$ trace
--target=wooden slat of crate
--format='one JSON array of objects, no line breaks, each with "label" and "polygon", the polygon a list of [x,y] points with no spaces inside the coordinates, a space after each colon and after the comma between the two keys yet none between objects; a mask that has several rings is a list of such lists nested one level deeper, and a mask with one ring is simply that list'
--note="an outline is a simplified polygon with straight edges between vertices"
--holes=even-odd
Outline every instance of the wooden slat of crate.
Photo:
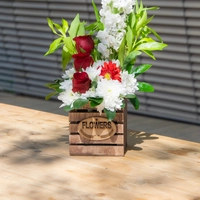
[{"label": "wooden slat of crate", "polygon": [[117,129],[116,133],[110,138],[105,140],[97,141],[93,140],[93,141],[82,137],[78,132],[77,127],[79,122],[85,119],[92,117],[105,117],[107,116],[103,113],[100,115],[98,111],[90,109],[85,109],[81,109],[76,111],[77,110],[70,111],[68,116],[69,116],[70,125],[69,127],[70,131],[69,142],[70,146],[69,148],[69,152],[71,156],[124,156],[126,148],[126,134],[127,136],[126,129],[126,109],[125,109],[121,111],[117,111],[116,116],[113,121],[116,125]]},{"label": "wooden slat of crate", "polygon": [[124,156],[124,146],[118,146],[94,145],[70,145],[69,147],[69,151],[71,156],[105,156]]},{"label": "wooden slat of crate", "polygon": [[[69,130],[70,133],[77,133],[78,131],[78,123],[70,123]],[[116,124],[117,131],[115,132],[118,134],[119,134],[122,133],[120,134],[124,133],[124,124]]]},{"label": "wooden slat of crate", "polygon": [[123,145],[124,143],[124,135],[117,135],[117,134],[108,139],[104,140],[90,140],[83,137],[79,134],[70,134],[69,137],[69,141],[70,145],[83,144],[112,144],[110,145],[114,144]]},{"label": "wooden slat of crate", "polygon": [[[100,116],[99,112],[80,112],[70,111],[68,115],[69,117],[69,121],[72,122],[78,122],[87,118],[92,117],[106,117],[104,113],[103,112]],[[117,111],[116,116],[113,121],[123,123],[124,121],[124,113],[122,112],[118,112]]]}]

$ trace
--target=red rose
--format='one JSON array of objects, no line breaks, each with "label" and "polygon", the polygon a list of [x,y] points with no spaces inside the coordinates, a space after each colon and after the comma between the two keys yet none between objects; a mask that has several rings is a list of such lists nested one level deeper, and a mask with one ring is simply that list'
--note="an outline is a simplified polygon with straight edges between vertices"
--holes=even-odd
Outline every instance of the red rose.
[{"label": "red rose", "polygon": [[80,54],[75,54],[72,56],[74,59],[74,67],[76,71],[80,71],[81,69],[85,69],[90,66],[94,63],[94,61],[92,57],[93,56],[89,56],[91,55],[87,53],[78,53]]},{"label": "red rose", "polygon": [[94,48],[94,42],[91,37],[92,36],[87,35],[85,36],[80,36],[76,37],[73,39],[76,43],[76,48],[79,54],[80,53],[85,53],[85,52],[90,54]]},{"label": "red rose", "polygon": [[89,78],[87,73],[85,72],[77,72],[75,73],[74,73],[72,81],[72,90],[73,92],[77,92],[84,93],[89,90],[91,84],[91,80]]}]

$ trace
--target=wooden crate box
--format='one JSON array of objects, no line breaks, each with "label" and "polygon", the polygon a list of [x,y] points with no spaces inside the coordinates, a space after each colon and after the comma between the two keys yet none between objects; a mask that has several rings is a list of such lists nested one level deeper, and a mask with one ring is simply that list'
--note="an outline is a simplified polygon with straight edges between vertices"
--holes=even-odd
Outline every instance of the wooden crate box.
[{"label": "wooden crate box", "polygon": [[[75,110],[69,112],[69,123],[70,121],[69,129],[70,133],[69,140],[69,152],[71,156],[124,156],[126,148],[127,123],[126,116],[126,109],[117,112],[116,116],[112,122],[108,122],[107,118],[106,118],[104,112],[100,115],[98,111],[94,109],[95,110],[84,108]],[[102,133],[91,136],[85,132],[85,136],[80,130],[80,125],[81,121],[85,126],[88,126],[89,131],[94,131],[94,124],[99,122],[103,126],[107,126],[113,123],[114,125],[112,131],[108,132],[102,132]],[[111,135],[107,135],[109,134],[114,130],[114,131]],[[89,122],[89,121],[93,120],[93,122]],[[88,119],[88,123],[87,122]]]}]

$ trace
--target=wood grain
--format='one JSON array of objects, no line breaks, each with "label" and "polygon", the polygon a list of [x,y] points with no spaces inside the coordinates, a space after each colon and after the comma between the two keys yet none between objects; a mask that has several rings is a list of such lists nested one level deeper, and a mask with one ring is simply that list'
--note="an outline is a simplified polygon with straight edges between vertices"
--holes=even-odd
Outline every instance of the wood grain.
[{"label": "wood grain", "polygon": [[[73,133],[77,133],[78,131],[77,126],[78,128],[78,123],[71,123],[69,129],[70,132]],[[116,124],[116,129],[117,127],[116,133],[118,134],[122,134],[124,131],[124,124],[118,124],[120,123]]]},{"label": "wood grain", "polygon": [[119,144],[123,145],[124,143],[124,135],[115,135],[108,139],[104,140],[89,140],[82,137],[78,134],[70,134],[69,139],[69,143],[72,144],[107,144],[105,145],[110,144]]},{"label": "wood grain", "polygon": [[[126,149],[127,122],[126,118],[127,112],[126,113],[126,108],[121,111],[117,111],[116,115],[112,123],[114,123],[115,128],[114,135],[113,135],[109,138],[105,140],[89,140],[84,138],[83,135],[78,136],[79,134],[78,126],[80,121],[89,119],[89,123],[90,122],[92,118],[90,117],[102,117],[106,118],[106,115],[103,113],[100,115],[98,111],[92,110],[91,112],[91,109],[86,109],[87,107],[86,108],[78,110],[74,110],[69,112],[69,123],[70,121],[69,128],[70,133],[69,140],[69,154],[72,156],[124,156]],[[101,133],[103,129],[97,130],[92,130],[92,131],[89,129],[87,134],[94,133]],[[109,133],[108,132],[110,131],[109,129],[103,132]],[[99,137],[94,136],[97,138]]]},{"label": "wood grain", "polygon": [[145,132],[142,131],[128,130],[127,139],[127,151],[124,157],[74,156],[69,156],[69,142],[68,117],[4,104],[0,103],[0,173],[0,200],[7,200],[96,200],[182,200],[196,200],[200,198],[200,144],[183,140],[175,139]]},{"label": "wood grain", "polygon": [[97,145],[99,146],[92,144],[94,145],[89,144],[91,145],[70,145],[69,147],[70,155],[75,156],[94,156],[92,155],[99,156],[124,156],[124,147],[123,145],[119,146],[113,145],[115,146],[111,146],[110,143],[107,147],[107,145]]},{"label": "wood grain", "polygon": [[[91,112],[77,111],[70,111],[68,115],[69,117],[69,121],[72,122],[78,122],[86,118],[98,116],[98,117],[102,116],[100,117],[106,117],[104,113],[103,113],[100,115],[98,111],[94,112],[96,111]],[[119,112],[115,114],[117,115],[116,116],[113,121],[117,123],[120,122],[118,123],[123,123],[124,121],[124,117],[123,112]]]}]

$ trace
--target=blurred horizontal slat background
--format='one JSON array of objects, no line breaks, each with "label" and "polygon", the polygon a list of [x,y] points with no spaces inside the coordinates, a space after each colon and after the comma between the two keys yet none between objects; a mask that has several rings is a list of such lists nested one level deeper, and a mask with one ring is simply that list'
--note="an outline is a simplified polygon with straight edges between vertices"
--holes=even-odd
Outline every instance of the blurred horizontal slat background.
[{"label": "blurred horizontal slat background", "polygon": [[[198,124],[200,124],[200,23],[200,4],[199,0],[170,0],[166,1],[154,0],[143,0],[144,6],[160,6],[159,10],[150,12],[150,14],[155,16],[150,26],[155,29],[169,46],[163,51],[154,53],[157,58],[156,62],[144,55],[139,59],[138,64],[143,63],[153,63],[153,68],[139,78],[140,81],[146,81],[152,84],[155,88],[155,93],[137,93],[141,104],[140,109],[136,112],[131,105],[128,105],[129,112],[149,116],[159,117],[165,119],[169,119]],[[48,50],[49,45],[55,37],[51,32],[47,24],[47,16],[60,24],[62,18],[66,18],[69,22],[75,17],[76,13],[80,13],[81,19],[88,22],[92,22],[95,18],[90,0],[39,0],[25,0],[21,1],[15,0],[0,0],[0,89],[6,91],[43,98],[51,91],[44,86],[47,82],[51,82],[62,75],[60,60],[61,61],[60,51],[50,56],[44,57],[45,52]],[[100,8],[100,0],[95,0],[96,4]]]}]

